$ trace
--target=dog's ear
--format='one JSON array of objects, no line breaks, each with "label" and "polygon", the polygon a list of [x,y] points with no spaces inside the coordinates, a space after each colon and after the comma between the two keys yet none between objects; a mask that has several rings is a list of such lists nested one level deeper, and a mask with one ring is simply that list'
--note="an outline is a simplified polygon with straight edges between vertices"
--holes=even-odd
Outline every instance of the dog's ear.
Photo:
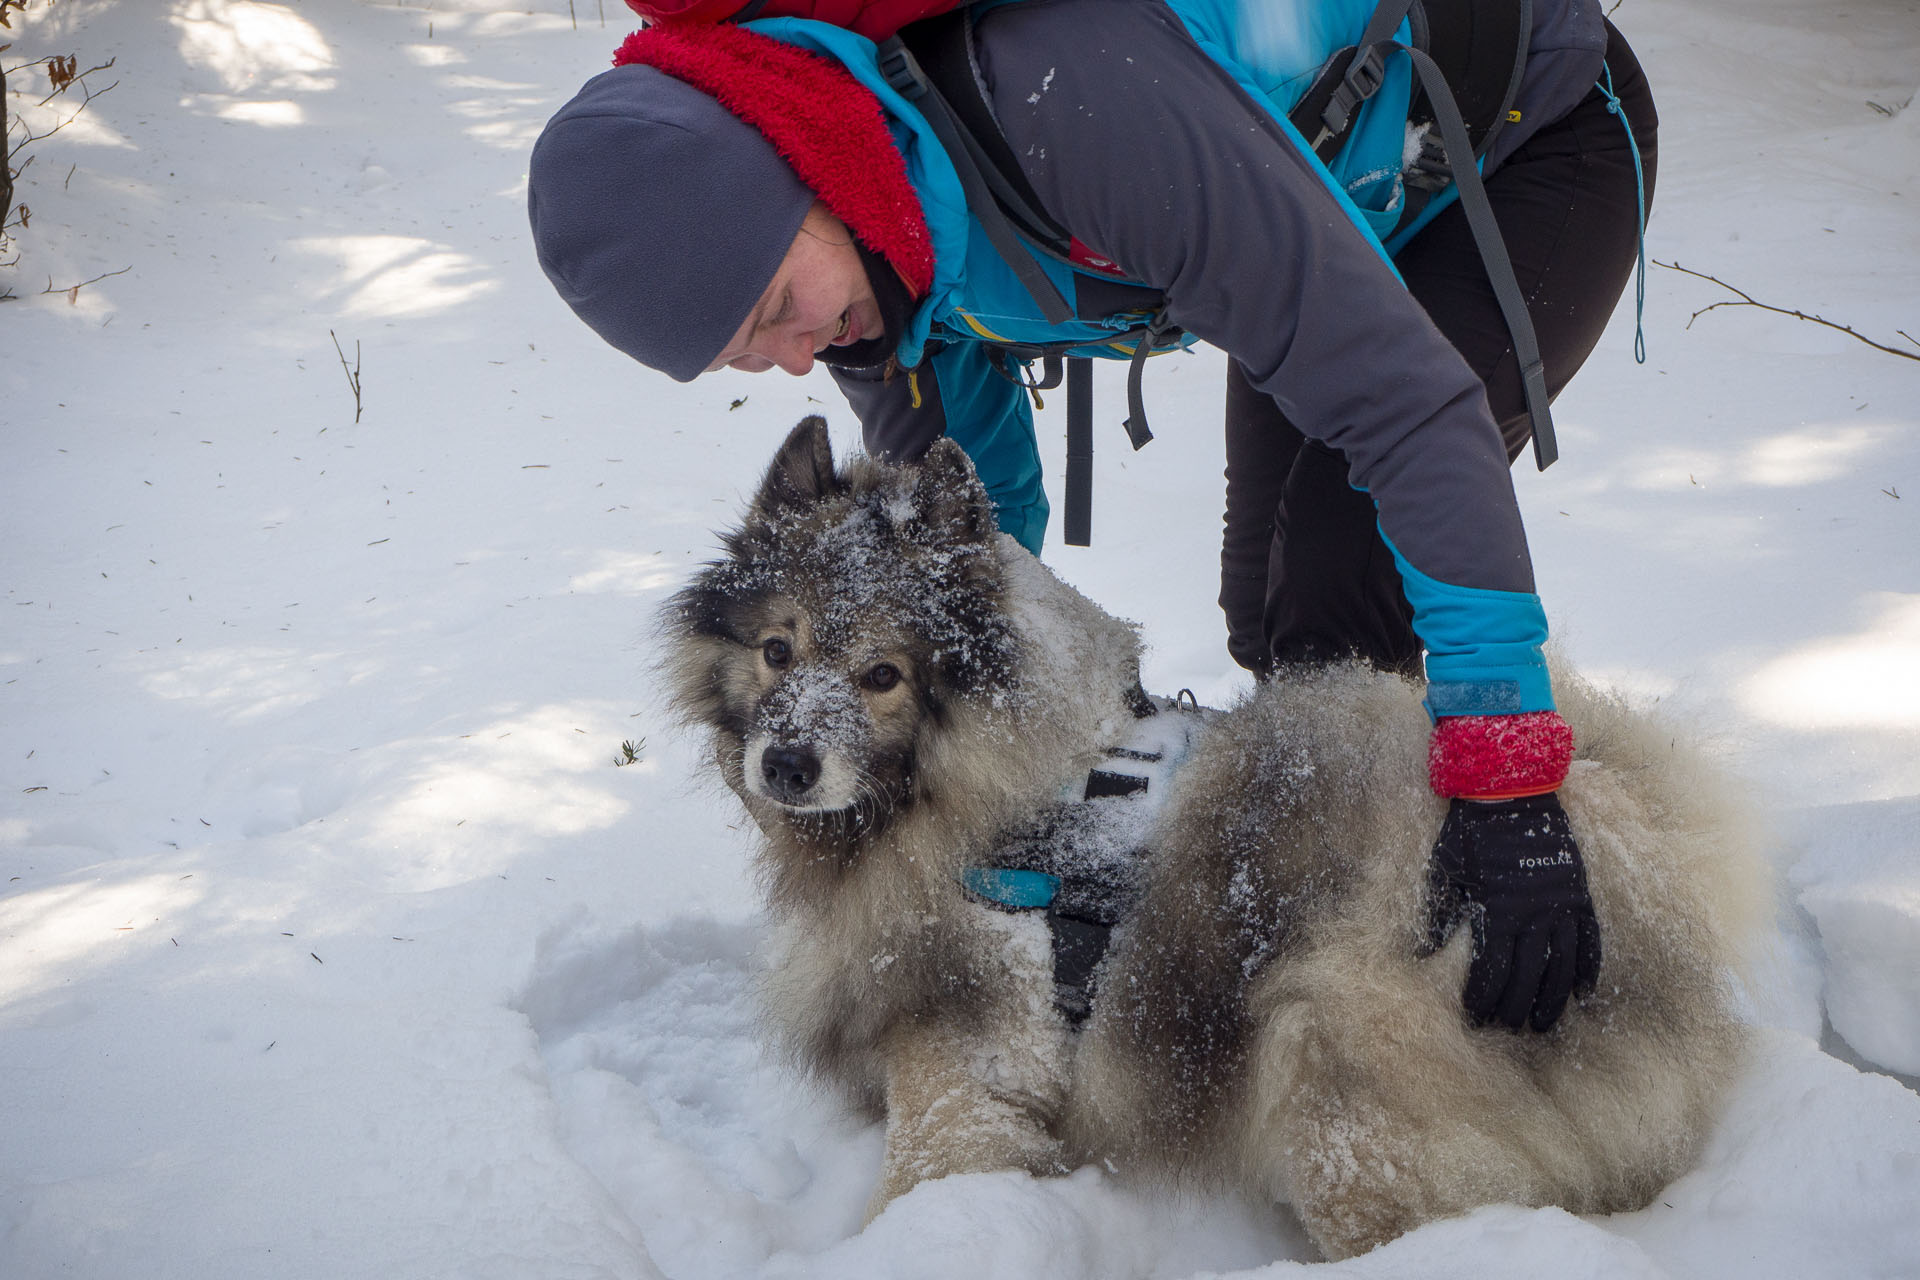
[{"label": "dog's ear", "polygon": [[962,544],[989,542],[997,529],[990,500],[963,448],[944,436],[931,445],[919,464],[913,492],[913,504],[916,514],[931,527]]},{"label": "dog's ear", "polygon": [[823,499],[841,491],[843,486],[835,474],[826,422],[822,416],[812,414],[796,425],[778,451],[769,468],[752,508],[752,515],[767,522],[776,521],[782,514],[815,506]]}]

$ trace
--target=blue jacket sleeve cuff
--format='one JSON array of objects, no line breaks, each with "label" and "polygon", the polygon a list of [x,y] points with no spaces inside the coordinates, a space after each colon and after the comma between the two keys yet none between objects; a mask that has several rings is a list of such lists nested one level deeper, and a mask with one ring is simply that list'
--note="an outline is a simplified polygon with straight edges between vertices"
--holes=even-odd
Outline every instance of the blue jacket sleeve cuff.
[{"label": "blue jacket sleeve cuff", "polygon": [[1402,577],[1403,588],[1414,611],[1414,629],[1426,648],[1427,696],[1424,704],[1434,718],[1463,715],[1502,715],[1555,710],[1550,678],[1542,650],[1549,633],[1542,604],[1536,594],[1463,587],[1441,582],[1420,572],[1387,540]]}]

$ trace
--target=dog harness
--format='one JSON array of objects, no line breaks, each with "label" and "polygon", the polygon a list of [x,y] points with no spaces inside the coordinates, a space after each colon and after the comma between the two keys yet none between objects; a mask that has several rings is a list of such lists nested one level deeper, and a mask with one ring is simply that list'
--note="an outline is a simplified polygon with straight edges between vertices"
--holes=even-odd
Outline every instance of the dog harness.
[{"label": "dog harness", "polygon": [[1005,833],[984,862],[964,868],[959,879],[971,898],[996,910],[1044,913],[1052,945],[1055,1008],[1077,1030],[1091,1011],[1098,967],[1106,953],[1112,929],[1128,915],[1140,896],[1149,848],[1146,840],[1178,769],[1190,755],[1194,737],[1210,714],[1185,690],[1175,699],[1153,698],[1136,688],[1134,697],[1135,725],[1124,743],[1106,748],[1103,761],[1072,783],[1030,823]]}]

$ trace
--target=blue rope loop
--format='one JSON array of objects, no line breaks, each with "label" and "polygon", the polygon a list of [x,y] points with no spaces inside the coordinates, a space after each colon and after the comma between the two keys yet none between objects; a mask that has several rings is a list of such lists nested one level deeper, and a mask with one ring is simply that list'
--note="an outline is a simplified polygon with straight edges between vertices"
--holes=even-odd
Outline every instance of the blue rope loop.
[{"label": "blue rope loop", "polygon": [[1634,352],[1637,363],[1646,364],[1646,349],[1643,325],[1646,257],[1645,248],[1646,208],[1644,174],[1640,150],[1621,101],[1613,90],[1611,67],[1603,64],[1604,79],[1595,84],[1606,100],[1608,111],[1618,118],[1626,132],[1634,164],[1636,180],[1637,222],[1636,237],[1637,259],[1635,283],[1635,334]]}]

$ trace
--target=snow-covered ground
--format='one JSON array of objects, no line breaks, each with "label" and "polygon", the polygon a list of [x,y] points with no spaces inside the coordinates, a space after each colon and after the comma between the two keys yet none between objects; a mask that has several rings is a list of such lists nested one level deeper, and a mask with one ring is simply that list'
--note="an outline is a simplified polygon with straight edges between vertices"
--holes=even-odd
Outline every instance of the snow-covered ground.
[{"label": "snow-covered ground", "polygon": [[[7,65],[72,51],[102,97],[34,151],[0,326],[0,1277],[51,1277],[1169,1277],[1321,1271],[1364,1278],[1920,1276],[1920,366],[1812,324],[1743,307],[1691,314],[1731,294],[1670,270],[1649,271],[1646,366],[1633,363],[1631,306],[1558,406],[1564,461],[1518,477],[1543,593],[1571,658],[1707,736],[1765,811],[1783,887],[1779,932],[1755,979],[1756,1059],[1700,1165],[1641,1213],[1599,1220],[1501,1207],[1431,1226],[1347,1264],[1315,1264],[1299,1232],[1261,1206],[1170,1197],[1091,1170],[1048,1183],[1004,1173],[923,1186],[859,1230],[881,1142],[758,1054],[747,993],[761,938],[740,815],[663,720],[648,674],[650,613],[729,521],[784,430],[821,407],[844,445],[858,434],[828,381],[726,374],[683,388],[625,361],[568,315],[533,266],[522,215],[524,156],[536,130],[627,29],[618,0],[43,0],[14,15]],[[1665,121],[1651,253],[1900,347],[1920,318],[1920,8],[1909,0],[1623,0],[1615,14],[1651,71]],[[1219,495],[1218,355],[1158,360],[1148,378],[1159,441],[1136,457],[1121,444],[1117,371],[1105,371],[1094,547],[1047,553],[1063,574],[1146,629],[1150,687],[1222,701],[1236,689],[1212,599]],[[72,109],[31,75],[12,78],[10,105],[42,128]],[[1057,467],[1062,421],[1042,422]]]}]

